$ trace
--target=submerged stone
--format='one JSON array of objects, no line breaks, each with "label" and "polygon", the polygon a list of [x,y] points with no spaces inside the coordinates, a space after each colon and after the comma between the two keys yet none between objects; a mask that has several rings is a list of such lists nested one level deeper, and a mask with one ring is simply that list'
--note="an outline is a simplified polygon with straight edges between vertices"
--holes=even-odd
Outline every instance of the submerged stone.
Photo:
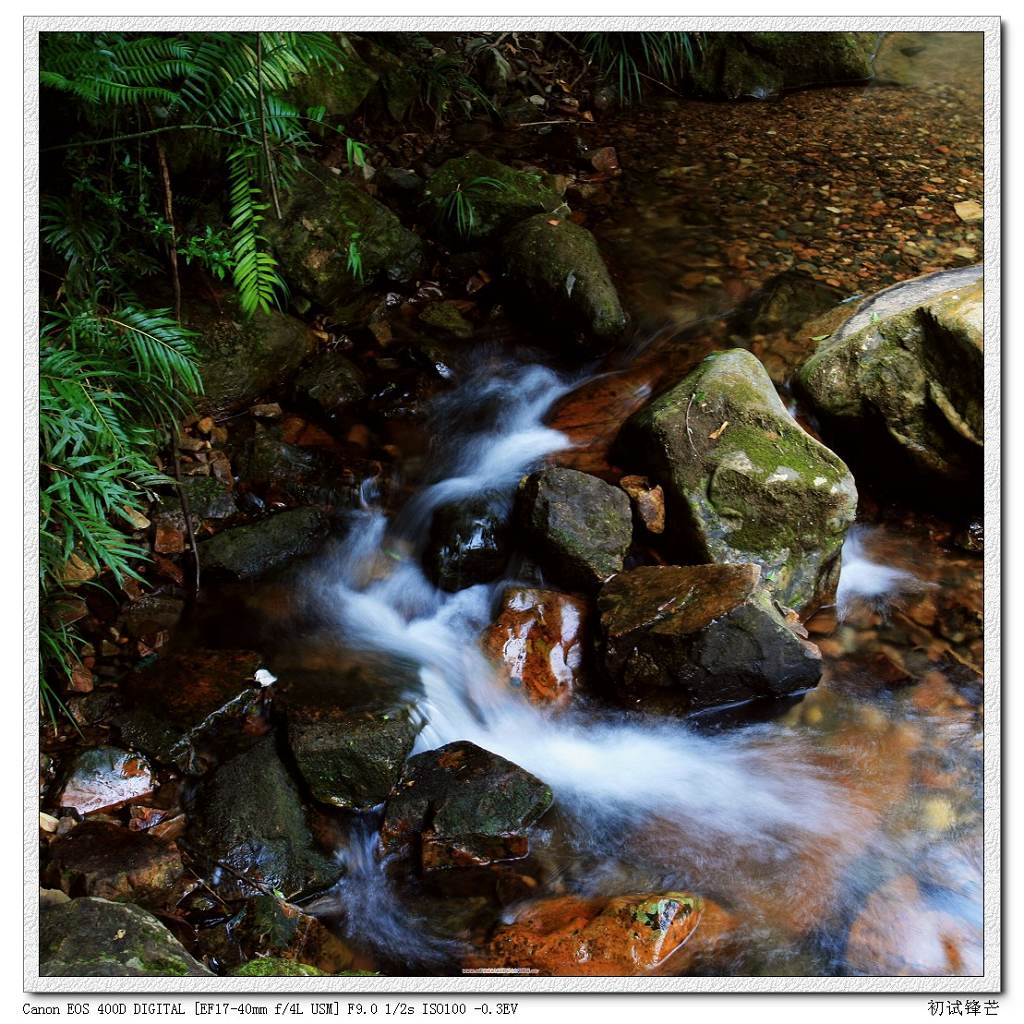
[{"label": "submerged stone", "polygon": [[525,857],[529,848],[528,828],[543,815],[552,803],[552,791],[532,774],[503,758],[464,740],[411,757],[388,801],[381,830],[381,842],[388,851],[407,848],[419,840],[421,864],[425,871],[484,865]]},{"label": "submerged stone", "polygon": [[98,898],[82,898],[46,906],[41,910],[39,922],[39,974],[45,977],[212,977],[212,973],[192,957],[166,927],[149,912],[133,904],[112,902]]},{"label": "submerged stone", "polygon": [[696,566],[647,566],[618,574],[603,587],[598,596],[605,663],[609,674],[621,696],[638,697],[670,691],[675,706],[691,711],[758,696],[782,696],[816,685],[822,673],[819,650],[795,634],[760,581],[760,566],[711,564]]},{"label": "submerged stone", "polygon": [[763,579],[783,603],[799,610],[830,595],[837,583],[841,545],[856,513],[857,493],[852,474],[836,455],[802,429],[785,408],[763,366],[750,352],[736,349],[711,354],[681,382],[635,414],[625,425],[616,444],[622,461],[641,465],[665,488],[669,529],[676,535],[682,553],[703,561],[727,563],[755,562],[763,568]]},{"label": "submerged stone", "polygon": [[206,573],[240,579],[257,577],[296,558],[310,554],[318,548],[327,537],[329,526],[328,517],[318,508],[300,508],[279,512],[255,522],[225,530],[199,544],[200,563]]},{"label": "submerged stone", "polygon": [[343,867],[319,849],[310,828],[299,790],[277,753],[273,735],[260,739],[253,747],[220,766],[200,787],[189,807],[188,831],[181,842],[197,860],[206,867],[208,883],[224,898],[249,897],[277,889],[287,897],[328,888],[342,875]]},{"label": "submerged stone", "polygon": [[116,720],[123,737],[161,761],[172,764],[189,773],[201,773],[213,748],[235,748],[253,741],[244,726],[257,713],[262,689],[256,675],[263,664],[262,656],[252,651],[206,650],[179,651],[160,658],[131,674],[122,685],[129,708]]},{"label": "submerged stone", "polygon": [[57,800],[58,807],[75,811],[79,815],[115,810],[134,800],[144,798],[153,792],[155,785],[148,760],[138,753],[108,746],[82,749],[74,758]]},{"label": "submerged stone", "polygon": [[159,841],[144,833],[130,830],[108,822],[86,821],[53,843],[49,850],[49,860],[43,872],[44,881],[72,896],[92,896],[110,900],[162,906],[168,900],[173,886],[184,873],[181,857],[173,844]]},{"label": "submerged stone", "polygon": [[520,691],[533,704],[563,708],[570,704],[574,693],[579,689],[583,672],[589,611],[587,604],[578,598],[552,590],[512,587],[505,591],[499,616],[484,633],[482,647],[511,686]]},{"label": "submerged stone", "polygon": [[297,393],[316,403],[327,416],[335,416],[347,410],[363,399],[366,394],[366,383],[364,373],[342,352],[328,351],[321,354],[305,366],[295,378],[294,386]]},{"label": "submerged stone", "polygon": [[632,540],[632,513],[628,496],[621,490],[594,476],[567,468],[550,468],[534,473],[521,483],[517,497],[517,514],[528,541],[537,547],[536,559],[545,571],[549,570],[555,579],[571,587],[590,591],[622,569],[624,557]]},{"label": "submerged stone", "polygon": [[627,324],[626,315],[593,235],[586,229],[569,221],[542,214],[529,218],[517,226],[506,238],[503,249],[506,278],[513,291],[527,300],[533,310],[543,310],[544,314],[600,341],[609,342],[621,335]]},{"label": "submerged stone", "polygon": [[860,303],[799,370],[797,383],[829,425],[872,444],[878,441],[916,468],[941,479],[963,482],[980,476],[984,436],[983,268],[979,265],[952,271],[945,271],[901,283],[872,296]]},{"label": "submerged stone", "polygon": [[502,493],[492,492],[443,505],[435,510],[431,525],[429,539],[424,552],[424,565],[428,574],[442,589],[453,591],[497,578],[505,568],[509,555],[509,501]]}]

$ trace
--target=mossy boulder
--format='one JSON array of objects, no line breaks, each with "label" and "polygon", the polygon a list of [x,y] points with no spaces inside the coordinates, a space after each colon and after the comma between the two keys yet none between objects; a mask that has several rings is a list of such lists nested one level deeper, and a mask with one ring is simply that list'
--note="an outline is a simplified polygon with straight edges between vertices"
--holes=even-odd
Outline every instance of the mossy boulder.
[{"label": "mossy boulder", "polygon": [[166,927],[149,912],[133,904],[112,902],[98,898],[81,898],[42,907],[39,921],[39,974],[45,977],[209,977],[212,973],[191,956]]},{"label": "mossy boulder", "polygon": [[730,100],[745,98],[767,99],[787,90],[809,87],[868,81],[873,77],[872,59],[877,46],[878,33],[856,32],[726,32],[706,34],[699,61],[691,76],[691,89],[699,95]]},{"label": "mossy boulder", "polygon": [[623,698],[667,695],[674,709],[692,711],[761,696],[779,697],[816,685],[821,675],[821,653],[798,634],[777,608],[768,590],[761,584],[758,564],[730,565],[709,564],[694,566],[646,566],[620,573],[604,586],[598,596],[604,662],[610,677]]},{"label": "mossy boulder", "polygon": [[829,426],[848,436],[869,434],[872,442],[878,440],[905,463],[935,478],[956,481],[976,480],[980,476],[984,436],[984,399],[983,282],[981,265],[929,275],[891,287],[864,300],[799,370],[797,384]]},{"label": "mossy boulder", "polygon": [[320,354],[303,367],[295,377],[294,386],[298,397],[306,399],[315,404],[327,417],[334,417],[350,410],[366,396],[366,382],[364,373],[342,352],[328,351]]},{"label": "mossy boulder", "polygon": [[737,349],[710,354],[689,376],[630,417],[617,440],[618,458],[628,466],[640,465],[664,487],[667,503],[667,533],[674,534],[678,548],[695,561],[729,563],[755,562],[763,568],[763,579],[783,603],[798,610],[829,594],[837,583],[840,547],[856,512],[857,493],[853,477],[842,460],[803,430],[788,412],[761,363],[747,350]]},{"label": "mossy boulder", "polygon": [[610,342],[622,334],[627,322],[618,294],[592,234],[586,229],[569,221],[542,214],[527,219],[514,228],[504,242],[503,250],[506,279],[513,292],[526,300],[530,308],[599,341]]},{"label": "mossy boulder", "polygon": [[[541,175],[514,169],[496,160],[472,153],[449,160],[429,177],[424,192],[425,200],[435,213],[442,231],[450,241],[468,244],[491,239],[533,214],[557,210],[562,204],[561,196],[547,185]],[[472,224],[466,232],[460,232],[454,214],[448,214],[448,199],[460,190],[472,207],[473,215]]]},{"label": "mossy boulder", "polygon": [[592,475],[566,468],[548,468],[530,475],[520,485],[517,497],[517,517],[531,551],[543,570],[567,587],[582,590],[592,590],[623,568],[624,557],[631,543],[633,522],[630,501],[625,492]]},{"label": "mossy boulder", "polygon": [[343,868],[317,846],[298,788],[277,752],[273,735],[264,737],[251,748],[220,766],[199,788],[190,800],[188,830],[181,843],[206,870],[208,882],[223,898],[252,897],[275,889],[290,897],[327,888],[340,877]]},{"label": "mossy boulder", "polygon": [[215,575],[238,579],[254,578],[303,555],[307,555],[316,550],[327,537],[329,525],[326,515],[317,508],[299,508],[280,512],[255,522],[225,530],[199,544],[199,558],[203,569]]},{"label": "mossy boulder", "polygon": [[424,871],[478,866],[525,857],[529,849],[528,829],[547,811],[553,801],[551,790],[535,776],[507,760],[464,740],[411,757],[388,801],[380,837],[386,850],[397,851],[418,847]]},{"label": "mossy boulder", "polygon": [[[284,204],[282,219],[269,218],[263,228],[280,266],[281,272],[293,291],[308,298],[344,323],[354,315],[354,307],[368,290],[379,282],[408,282],[419,270],[422,260],[422,244],[417,235],[406,229],[390,210],[346,178],[316,163],[304,162]],[[359,271],[349,266],[353,242],[359,253]]]},{"label": "mossy boulder", "polygon": [[302,110],[312,107],[324,107],[325,119],[331,122],[343,121],[351,116],[360,106],[378,82],[379,74],[363,60],[346,33],[334,33],[333,37],[341,52],[340,60],[323,63],[311,70],[310,74],[299,77],[288,94],[291,101]]},{"label": "mossy boulder", "polygon": [[287,959],[276,957],[258,957],[231,971],[230,975],[236,977],[329,977],[328,973],[310,965]]},{"label": "mossy boulder", "polygon": [[316,340],[311,330],[301,321],[280,311],[256,312],[250,317],[243,316],[234,297],[224,296],[219,308],[189,300],[186,310],[188,326],[198,334],[195,340],[205,392],[196,402],[202,412],[218,416],[230,414],[251,405],[262,395],[287,383],[313,348]]},{"label": "mossy boulder", "polygon": [[508,561],[510,550],[510,511],[508,499],[499,492],[489,492],[462,500],[443,504],[435,510],[423,559],[427,573],[441,589],[453,591],[495,579],[502,573]]}]

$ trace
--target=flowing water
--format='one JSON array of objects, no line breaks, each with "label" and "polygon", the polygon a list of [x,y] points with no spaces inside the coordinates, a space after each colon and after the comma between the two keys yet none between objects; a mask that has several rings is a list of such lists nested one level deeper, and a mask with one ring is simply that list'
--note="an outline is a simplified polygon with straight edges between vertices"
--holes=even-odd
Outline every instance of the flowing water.
[{"label": "flowing water", "polygon": [[[456,971],[499,921],[514,920],[525,899],[689,890],[711,898],[742,922],[741,941],[703,970],[724,974],[977,973],[981,970],[981,563],[952,544],[954,529],[868,498],[844,548],[837,603],[806,623],[826,660],[822,684],[786,705],[684,719],[640,715],[586,696],[559,712],[532,705],[499,678],[477,643],[508,583],[544,581],[523,551],[513,559],[506,579],[449,593],[433,586],[420,564],[433,510],[445,502],[485,494],[509,507],[519,478],[547,460],[607,474],[607,443],[627,413],[713,347],[736,343],[729,314],[775,273],[801,259],[813,278],[835,249],[852,253],[829,284],[848,294],[949,264],[945,230],[919,220],[897,263],[883,258],[898,241],[848,218],[877,216],[860,203],[858,169],[868,165],[883,192],[898,164],[956,108],[956,129],[971,135],[976,87],[972,42],[925,39],[924,52],[953,54],[966,71],[950,77],[924,72],[897,89],[819,90],[786,98],[769,118],[753,105],[721,107],[709,122],[706,103],[624,119],[620,148],[649,129],[651,147],[633,156],[621,193],[598,232],[616,262],[631,307],[645,311],[631,349],[608,364],[566,375],[523,347],[481,348],[455,388],[436,398],[427,421],[428,452],[398,464],[400,507],[366,486],[343,544],[291,584],[318,621],[310,633],[282,625],[283,674],[326,638],[350,657],[384,657],[415,666],[422,726],[416,751],[466,739],[527,769],[553,789],[555,806],[532,831],[530,854],[487,899],[421,882],[379,853],[377,812],[347,819],[338,852],[347,873],[313,908],[387,972]],[[753,344],[781,386],[802,355],[784,333]],[[821,155],[795,193],[787,161],[800,140]],[[757,160],[774,161],[772,174],[747,175]],[[857,138],[868,124],[889,149]],[[837,212],[810,217],[804,198]]]}]

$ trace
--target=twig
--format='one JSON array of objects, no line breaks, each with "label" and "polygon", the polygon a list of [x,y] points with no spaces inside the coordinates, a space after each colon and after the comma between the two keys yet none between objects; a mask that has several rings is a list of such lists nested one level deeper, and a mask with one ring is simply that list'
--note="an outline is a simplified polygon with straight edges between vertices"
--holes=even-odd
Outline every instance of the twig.
[{"label": "twig", "polygon": [[[200,586],[201,571],[199,554],[193,527],[189,500],[186,492],[182,484],[179,460],[176,448],[173,453],[173,460],[178,493],[190,546],[192,551],[194,567],[194,586],[193,597],[198,597]],[[172,443],[176,443],[176,438]]]},{"label": "twig", "polygon": [[174,292],[175,310],[175,317],[180,322],[182,318],[182,295],[178,268],[176,230],[174,224],[173,201],[172,190],[169,169],[164,148],[161,140],[156,138],[156,149],[163,187],[165,215],[169,225],[170,234],[169,257]]},{"label": "twig", "polygon": [[696,393],[692,392],[687,405],[685,417],[685,425],[689,444],[694,456],[699,459],[699,455],[693,443],[692,433],[689,421],[691,407]]},{"label": "twig", "polygon": [[264,153],[273,203],[278,220],[282,219],[282,213],[278,191],[275,171],[271,153],[266,123],[262,62],[262,33],[257,31],[256,63],[257,67],[258,95],[260,128]]}]

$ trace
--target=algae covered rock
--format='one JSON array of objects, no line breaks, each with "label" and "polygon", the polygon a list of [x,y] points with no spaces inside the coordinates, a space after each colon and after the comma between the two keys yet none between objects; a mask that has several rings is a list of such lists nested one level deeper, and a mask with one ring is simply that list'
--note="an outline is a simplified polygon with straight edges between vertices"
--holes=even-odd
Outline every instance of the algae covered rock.
[{"label": "algae covered rock", "polygon": [[667,530],[687,553],[702,562],[754,562],[763,567],[763,579],[783,603],[799,610],[834,589],[843,538],[856,513],[857,491],[848,467],[832,452],[805,432],[786,410],[762,364],[747,350],[737,349],[710,354],[687,378],[632,416],[617,441],[620,460],[629,465],[640,464],[664,487],[668,505]]},{"label": "algae covered rock", "polygon": [[231,976],[238,977],[328,977],[328,973],[310,965],[292,960],[276,957],[261,956],[249,961],[230,972]]},{"label": "algae covered rock", "polygon": [[[417,235],[406,229],[390,210],[347,179],[315,163],[304,162],[297,181],[289,191],[281,220],[269,217],[264,228],[285,279],[293,289],[342,319],[351,314],[351,306],[367,288],[379,281],[402,282],[410,280],[421,266],[422,245]],[[358,271],[349,264],[353,243],[360,256]]]},{"label": "algae covered rock", "polygon": [[338,60],[327,60],[312,67],[308,74],[298,77],[290,91],[290,100],[302,110],[312,107],[324,107],[324,118],[330,122],[349,118],[360,106],[380,79],[378,72],[363,60],[346,33],[333,33],[333,39],[340,51]]},{"label": "algae covered rock", "polygon": [[913,466],[935,478],[965,482],[980,475],[984,433],[983,279],[980,265],[905,281],[874,295],[857,306],[850,317],[821,344],[817,352],[800,368],[796,382],[831,428],[861,437],[866,444],[878,441]]},{"label": "algae covered rock", "polygon": [[316,403],[325,414],[333,417],[362,400],[366,394],[366,383],[364,374],[346,355],[335,351],[328,351],[321,354],[300,370],[295,379],[294,386],[298,394]]},{"label": "algae covered rock", "polygon": [[276,889],[288,896],[323,889],[336,882],[343,868],[319,848],[311,831],[299,791],[276,750],[273,736],[261,738],[251,749],[222,764],[191,798],[188,829],[182,843],[199,863],[205,865],[210,885],[226,898],[254,896]]},{"label": "algae covered rock", "polygon": [[535,556],[541,567],[567,586],[586,590],[592,589],[622,569],[624,557],[632,539],[632,512],[629,499],[625,492],[592,475],[568,468],[550,468],[534,473],[521,483],[517,497],[517,515],[529,542],[535,546]]},{"label": "algae covered rock", "polygon": [[46,977],[212,977],[212,973],[192,957],[166,927],[149,912],[133,904],[112,902],[98,898],[82,898],[43,907],[40,914],[39,933],[39,974]]},{"label": "algae covered rock", "polygon": [[658,695],[658,691],[671,691],[671,703],[681,710],[695,710],[759,696],[781,696],[816,685],[821,675],[821,656],[817,649],[795,633],[760,582],[760,567],[754,564],[708,566],[646,566],[621,573],[604,585],[598,596],[603,652],[608,675],[623,696]]},{"label": "algae covered rock", "polygon": [[[545,183],[541,175],[518,170],[491,158],[473,152],[447,161],[428,178],[424,193],[426,201],[434,211],[442,229],[451,240],[468,242],[488,240],[534,214],[557,210],[562,204],[562,198]],[[460,230],[452,197],[460,191],[472,210],[472,222],[464,221],[464,227]]]},{"label": "algae covered rock", "polygon": [[532,774],[503,758],[464,740],[411,757],[388,802],[381,830],[381,843],[389,850],[409,849],[418,838],[422,868],[427,871],[482,865],[525,857],[529,848],[528,829],[552,805],[552,791]]},{"label": "algae covered rock", "polygon": [[586,229],[569,221],[542,214],[529,218],[514,228],[504,241],[503,252],[506,278],[512,290],[546,315],[597,340],[610,342],[622,334],[627,322],[618,294],[592,234]]}]

